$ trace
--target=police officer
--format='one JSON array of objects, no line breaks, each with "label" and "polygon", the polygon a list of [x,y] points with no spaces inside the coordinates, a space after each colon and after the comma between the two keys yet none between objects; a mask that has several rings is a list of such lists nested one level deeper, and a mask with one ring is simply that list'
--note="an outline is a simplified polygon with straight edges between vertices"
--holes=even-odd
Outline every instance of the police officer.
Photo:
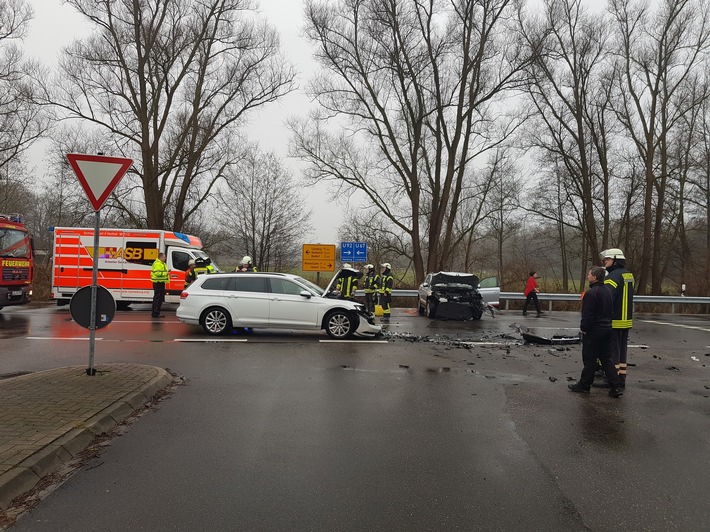
[{"label": "police officer", "polygon": [[375,299],[378,288],[377,282],[378,276],[376,275],[374,265],[368,263],[365,267],[365,273],[363,281],[363,288],[365,300],[365,307],[370,314],[374,313],[375,307]]},{"label": "police officer", "polygon": [[241,263],[235,270],[235,272],[256,272],[257,268],[253,266],[252,262],[252,258],[249,256],[243,256]]},{"label": "police officer", "polygon": [[165,261],[167,256],[162,251],[152,265],[151,272],[151,280],[153,284],[153,288],[154,292],[152,304],[152,318],[160,317],[160,311],[165,299],[166,284],[169,278],[167,265]]},{"label": "police officer", "polygon": [[380,303],[383,309],[383,314],[382,321],[386,323],[390,321],[391,310],[390,305],[392,296],[393,282],[393,277],[391,273],[391,263],[382,263],[381,266],[382,271],[380,279],[379,291],[380,297]]},{"label": "police officer", "polygon": [[599,253],[607,272],[604,284],[612,290],[613,297],[612,314],[612,335],[610,345],[611,358],[617,369],[620,379],[619,386],[624,389],[627,371],[627,348],[629,331],[632,327],[633,300],[634,280],[633,274],[626,269],[626,260],[622,250],[617,248],[611,248]]}]

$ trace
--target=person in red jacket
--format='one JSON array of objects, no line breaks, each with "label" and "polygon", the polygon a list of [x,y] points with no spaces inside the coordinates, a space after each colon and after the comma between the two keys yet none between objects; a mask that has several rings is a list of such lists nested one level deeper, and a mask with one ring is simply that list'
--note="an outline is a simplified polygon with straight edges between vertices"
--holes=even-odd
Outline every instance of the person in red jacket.
[{"label": "person in red jacket", "polygon": [[536,272],[532,271],[529,275],[524,293],[526,299],[523,308],[523,316],[527,316],[527,309],[530,302],[533,301],[537,313],[537,317],[539,317],[543,314],[540,310],[537,294],[539,290],[537,282],[538,276]]}]

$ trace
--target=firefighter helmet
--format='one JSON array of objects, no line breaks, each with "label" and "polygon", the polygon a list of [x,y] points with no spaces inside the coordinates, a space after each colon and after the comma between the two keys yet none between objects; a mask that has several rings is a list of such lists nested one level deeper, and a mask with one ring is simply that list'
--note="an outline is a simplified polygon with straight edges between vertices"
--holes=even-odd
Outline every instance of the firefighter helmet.
[{"label": "firefighter helmet", "polygon": [[606,250],[605,250],[600,253],[600,257],[603,259],[609,258],[614,260],[621,259],[626,260],[622,250],[617,248],[611,248]]},{"label": "firefighter helmet", "polygon": [[370,264],[368,264],[364,267],[368,270],[372,270],[374,269],[374,265]]},{"label": "firefighter helmet", "polygon": [[252,258],[249,256],[244,256],[242,259],[241,264],[245,265],[253,263],[252,262]]},{"label": "firefighter helmet", "polygon": [[342,266],[342,268],[352,268],[351,264],[348,263],[344,263]]},{"label": "firefighter helmet", "polygon": [[381,267],[382,267],[386,269],[391,269],[391,264],[387,262],[383,263],[382,262]]}]

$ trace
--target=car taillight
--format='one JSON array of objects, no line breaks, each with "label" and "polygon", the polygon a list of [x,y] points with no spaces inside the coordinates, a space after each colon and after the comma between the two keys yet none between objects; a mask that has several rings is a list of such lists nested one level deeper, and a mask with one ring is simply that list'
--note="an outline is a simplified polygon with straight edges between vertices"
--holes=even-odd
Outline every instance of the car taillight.
[{"label": "car taillight", "polygon": [[188,296],[189,295],[187,291],[182,291],[180,297],[181,300],[186,299]]}]

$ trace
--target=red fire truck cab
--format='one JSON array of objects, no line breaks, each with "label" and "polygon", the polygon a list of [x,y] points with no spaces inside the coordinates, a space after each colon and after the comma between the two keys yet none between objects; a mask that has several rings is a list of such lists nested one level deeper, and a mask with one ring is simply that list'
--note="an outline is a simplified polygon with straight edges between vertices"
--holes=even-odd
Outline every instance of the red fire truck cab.
[{"label": "red fire truck cab", "polygon": [[25,304],[30,301],[32,294],[32,283],[34,274],[33,251],[32,239],[20,215],[16,214],[0,214],[0,309],[5,306]]}]

